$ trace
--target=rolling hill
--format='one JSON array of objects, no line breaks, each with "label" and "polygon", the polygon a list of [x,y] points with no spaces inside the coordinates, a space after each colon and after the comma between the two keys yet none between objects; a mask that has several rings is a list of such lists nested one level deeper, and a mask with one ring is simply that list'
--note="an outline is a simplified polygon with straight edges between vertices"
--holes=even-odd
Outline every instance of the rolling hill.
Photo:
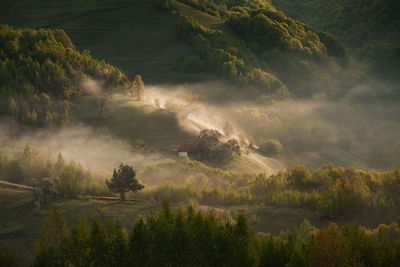
[{"label": "rolling hill", "polygon": [[89,1],[57,1],[49,2],[44,0],[34,1],[10,1],[2,2],[2,7],[0,11],[0,23],[8,24],[14,27],[47,28],[62,28],[72,39],[79,50],[88,49],[93,57],[103,59],[112,64],[117,66],[127,74],[131,76],[140,73],[146,82],[158,82],[168,80],[183,56],[195,55],[193,49],[180,37],[175,16],[170,12],[155,8],[153,1],[139,0],[123,0],[115,1],[111,0]]},{"label": "rolling hill", "polygon": [[[323,34],[299,22],[294,21],[277,11],[270,4],[260,11],[249,8],[264,6],[256,3],[239,12],[234,8],[226,12],[224,19],[215,15],[211,15],[180,1],[170,1],[171,10],[158,9],[152,1],[138,0],[133,1],[121,0],[116,2],[108,0],[94,1],[87,1],[83,4],[77,4],[73,1],[59,1],[52,3],[45,1],[7,1],[0,13],[0,23],[4,23],[17,27],[46,28],[63,28],[79,50],[88,49],[93,57],[103,59],[119,68],[131,77],[139,72],[147,83],[187,81],[221,78],[229,83],[233,83],[245,92],[240,95],[255,99],[261,95],[272,95],[287,96],[286,90],[297,95],[309,95],[320,91],[323,83],[327,88],[323,91],[333,95],[339,95],[360,78],[356,75],[342,75],[343,68],[335,62],[337,58],[345,57],[340,45],[332,36]],[[242,21],[247,16],[253,17],[262,12],[275,24],[274,37],[285,41],[274,46],[272,50],[257,40],[252,43],[244,30],[239,29],[234,22],[239,16]],[[193,38],[190,32],[198,32],[201,26],[201,39]],[[182,16],[194,21],[182,24]],[[191,23],[189,32],[182,30]],[[259,31],[269,30],[264,20],[264,28]],[[48,12],[36,12],[43,9]],[[334,82],[337,78],[342,82]],[[198,55],[202,60],[198,61]]]}]

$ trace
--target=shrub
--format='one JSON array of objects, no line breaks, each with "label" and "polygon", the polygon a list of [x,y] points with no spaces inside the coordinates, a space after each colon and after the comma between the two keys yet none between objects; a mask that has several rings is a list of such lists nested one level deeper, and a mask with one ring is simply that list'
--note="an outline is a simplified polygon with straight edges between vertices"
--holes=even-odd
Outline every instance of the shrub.
[{"label": "shrub", "polygon": [[270,156],[274,156],[282,152],[282,146],[278,140],[274,139],[270,139],[268,140],[262,141],[259,147],[260,152],[266,155]]}]

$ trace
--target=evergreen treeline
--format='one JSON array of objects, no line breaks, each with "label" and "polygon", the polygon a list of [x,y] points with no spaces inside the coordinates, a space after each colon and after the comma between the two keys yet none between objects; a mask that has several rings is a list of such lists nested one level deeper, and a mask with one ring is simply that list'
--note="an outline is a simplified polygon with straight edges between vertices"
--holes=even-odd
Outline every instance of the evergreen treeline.
[{"label": "evergreen treeline", "polygon": [[116,68],[101,61],[93,59],[87,50],[81,53],[75,49],[70,39],[63,30],[29,29],[14,29],[6,25],[0,25],[0,115],[8,115],[22,122],[33,125],[44,125],[50,123],[61,125],[67,121],[70,109],[69,100],[81,95],[80,85],[83,79],[90,78],[103,81],[106,89],[112,88],[125,87],[129,86],[129,79]]},{"label": "evergreen treeline", "polygon": [[136,220],[131,230],[127,231],[121,227],[120,223],[111,221],[102,222],[94,217],[90,228],[83,217],[78,224],[68,228],[62,214],[54,207],[43,225],[43,230],[36,251],[33,266],[398,266],[400,262],[400,244],[399,240],[400,230],[397,224],[383,225],[372,231],[363,228],[358,225],[339,227],[335,224],[330,224],[319,230],[312,226],[306,221],[295,231],[283,232],[278,236],[262,233],[257,235],[252,231],[243,215],[238,215],[235,221],[225,221],[211,212],[203,214],[190,206],[186,209],[172,210],[168,202],[164,202],[161,212]]}]

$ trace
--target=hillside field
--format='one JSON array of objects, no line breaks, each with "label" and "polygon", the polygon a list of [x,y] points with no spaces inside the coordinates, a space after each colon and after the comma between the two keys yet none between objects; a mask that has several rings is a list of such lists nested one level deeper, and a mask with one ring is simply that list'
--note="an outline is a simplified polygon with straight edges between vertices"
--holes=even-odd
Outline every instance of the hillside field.
[{"label": "hillside field", "polygon": [[[144,147],[150,152],[160,152],[164,154],[166,158],[176,158],[179,145],[183,143],[194,143],[198,135],[193,132],[189,132],[181,126],[174,113],[167,110],[157,108],[151,103],[144,101],[137,101],[124,95],[119,94],[115,94],[107,105],[109,108],[107,114],[104,119],[98,116],[95,103],[91,100],[87,98],[80,99],[76,104],[75,117],[76,123],[83,122],[88,125],[97,128],[106,128],[111,134],[129,142],[132,147],[138,147],[144,140]],[[226,170],[240,172],[259,173],[263,172],[269,175],[283,168],[283,164],[277,160],[252,153],[248,155],[242,153],[241,157],[236,155],[232,161],[225,165],[211,163],[211,167],[220,168]]]}]

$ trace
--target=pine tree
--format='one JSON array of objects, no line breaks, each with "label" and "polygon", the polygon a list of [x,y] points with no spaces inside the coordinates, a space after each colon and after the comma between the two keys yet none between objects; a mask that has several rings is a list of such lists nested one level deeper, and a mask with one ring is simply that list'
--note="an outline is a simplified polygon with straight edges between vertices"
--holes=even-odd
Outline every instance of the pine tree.
[{"label": "pine tree", "polygon": [[62,254],[63,250],[62,248],[65,241],[67,237],[68,231],[67,225],[65,220],[62,214],[55,205],[53,206],[48,217],[44,221],[43,228],[38,245],[36,249],[35,259],[34,262],[34,266],[58,266],[63,265],[62,263],[63,259]]}]

